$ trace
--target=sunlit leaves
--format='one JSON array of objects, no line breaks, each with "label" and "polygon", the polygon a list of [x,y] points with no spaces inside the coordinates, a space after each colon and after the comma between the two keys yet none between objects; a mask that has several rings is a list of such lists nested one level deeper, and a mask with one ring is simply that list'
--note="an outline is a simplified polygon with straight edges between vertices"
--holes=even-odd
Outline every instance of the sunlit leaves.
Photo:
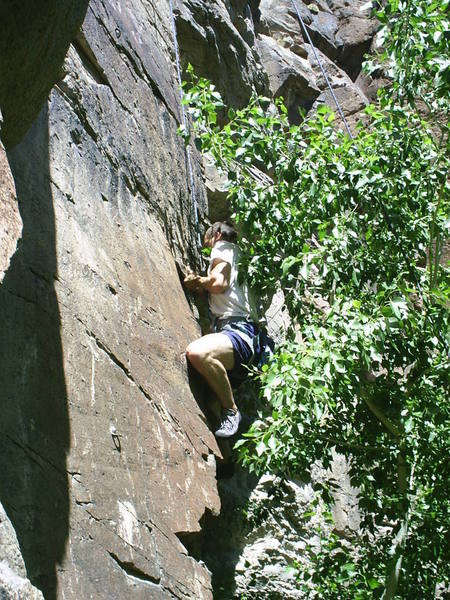
[{"label": "sunlit leaves", "polygon": [[[387,69],[392,81],[392,86],[384,97],[388,102],[393,95],[402,102],[408,102],[414,105],[419,100],[424,100],[432,111],[444,111],[448,117],[450,81],[449,37],[450,33],[449,4],[448,0],[433,1],[427,0],[407,0],[403,2],[389,0],[375,13],[383,26],[378,34],[378,46],[385,48],[379,59]],[[369,58],[366,65],[369,71],[376,69],[379,65]]]},{"label": "sunlit leaves", "polygon": [[[252,470],[310,479],[313,464],[329,466],[333,448],[349,456],[352,483],[359,488],[363,534],[352,541],[360,553],[350,562],[347,548],[334,539],[324,542],[322,555],[316,555],[315,576],[298,575],[303,586],[327,590],[326,598],[364,598],[381,597],[393,555],[403,552],[402,573],[414,573],[414,577],[400,578],[399,596],[433,598],[436,582],[445,581],[450,523],[449,467],[450,431],[448,338],[450,295],[449,268],[441,260],[444,241],[449,238],[448,154],[445,135],[437,137],[412,107],[421,94],[433,111],[448,111],[448,84],[444,51],[448,29],[445,11],[449,2],[412,2],[389,0],[379,15],[385,29],[384,45],[393,80],[379,107],[367,107],[368,123],[351,139],[334,129],[332,112],[322,107],[314,119],[306,119],[298,126],[290,126],[282,99],[271,105],[269,99],[253,97],[248,107],[228,113],[228,120],[221,128],[213,113],[225,110],[216,92],[207,81],[194,78],[186,97],[193,113],[199,147],[210,152],[229,180],[228,189],[240,233],[243,259],[242,272],[263,296],[281,286],[292,321],[292,329],[271,363],[257,375],[266,407],[236,446],[243,462]],[[408,532],[407,541],[398,549],[395,536],[402,528]]]}]

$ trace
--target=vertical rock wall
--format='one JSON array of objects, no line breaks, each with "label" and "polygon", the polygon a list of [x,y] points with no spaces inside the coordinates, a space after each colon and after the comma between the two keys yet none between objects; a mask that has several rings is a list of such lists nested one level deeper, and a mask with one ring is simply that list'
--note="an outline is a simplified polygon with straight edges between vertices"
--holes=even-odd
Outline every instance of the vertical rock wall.
[{"label": "vertical rock wall", "polygon": [[[189,386],[184,355],[185,345],[199,334],[180,283],[173,256],[184,262],[195,255],[196,233],[186,173],[184,147],[176,132],[179,121],[179,104],[172,60],[168,2],[106,2],[92,0],[71,27],[63,27],[74,4],[62,2],[46,12],[47,21],[37,16],[41,7],[26,3],[24,15],[17,6],[4,24],[10,36],[2,39],[3,71],[16,68],[16,98],[3,89],[4,138],[24,230],[13,255],[20,228],[11,176],[2,157],[2,207],[2,269],[6,270],[0,290],[1,337],[0,342],[0,499],[15,530],[29,579],[49,598],[85,599],[92,598],[211,598],[210,574],[189,556],[176,535],[199,532],[202,515],[220,510],[215,478],[216,444]],[[201,213],[205,204],[200,194],[198,200]]]},{"label": "vertical rock wall", "polygon": [[[15,251],[22,231],[22,223],[18,207],[13,178],[10,169],[5,149],[0,140],[0,212],[1,216],[0,243],[0,284],[3,279],[11,258]],[[0,131],[1,133],[2,117],[0,112]]]},{"label": "vertical rock wall", "polygon": [[[0,592],[10,598],[29,585],[41,589],[46,599],[164,598],[205,600],[212,597],[211,573],[188,554],[180,539],[193,546],[206,516],[217,514],[220,506],[215,477],[215,458],[220,453],[189,383],[183,348],[200,333],[179,281],[175,261],[193,265],[198,260],[195,212],[187,181],[184,148],[176,132],[180,118],[168,0],[13,0],[0,4],[0,107],[2,118],[0,160],[0,501],[7,514],[0,518],[0,544],[5,547],[12,526],[24,561],[0,563],[2,578],[17,584],[15,589],[0,584]],[[292,121],[298,120],[298,107],[312,108],[328,100],[324,78],[301,32],[291,1],[179,0],[175,12],[183,62],[191,61],[199,74],[212,78],[231,105],[242,106],[253,91],[285,97]],[[355,83],[363,51],[369,46],[374,26],[359,9],[364,1],[322,0],[313,5],[297,2],[346,113],[355,120],[367,99]],[[199,166],[195,161],[196,197],[201,221],[208,209]],[[246,552],[239,546],[231,559],[235,565]],[[239,590],[250,590],[241,572]]]}]

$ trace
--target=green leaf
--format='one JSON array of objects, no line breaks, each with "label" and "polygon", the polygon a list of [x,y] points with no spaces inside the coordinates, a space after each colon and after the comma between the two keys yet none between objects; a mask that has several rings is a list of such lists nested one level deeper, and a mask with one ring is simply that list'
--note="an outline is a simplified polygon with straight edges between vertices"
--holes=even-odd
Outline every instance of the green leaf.
[{"label": "green leaf", "polygon": [[368,584],[371,590],[377,589],[377,588],[381,587],[382,584],[380,582],[373,578],[369,578],[371,579],[368,579]]},{"label": "green leaf", "polygon": [[266,444],[262,441],[259,443],[258,443],[255,449],[258,456],[261,456],[266,450]]}]

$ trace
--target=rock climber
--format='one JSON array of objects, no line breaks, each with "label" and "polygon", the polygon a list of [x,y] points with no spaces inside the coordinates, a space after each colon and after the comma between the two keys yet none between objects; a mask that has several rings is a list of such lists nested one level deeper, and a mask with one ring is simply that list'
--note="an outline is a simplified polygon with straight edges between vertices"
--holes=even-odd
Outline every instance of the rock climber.
[{"label": "rock climber", "polygon": [[239,249],[237,245],[237,232],[231,223],[223,221],[214,223],[205,233],[204,246],[211,248],[210,263],[205,277],[189,271],[183,280],[187,289],[198,292],[207,291],[212,333],[203,336],[190,344],[186,350],[187,357],[192,366],[204,377],[220,402],[222,410],[219,428],[215,432],[216,437],[227,438],[237,433],[241,417],[233,395],[232,382],[242,380],[248,372],[246,366],[250,364],[254,356],[255,338],[258,334],[257,315],[247,286],[238,282]]}]

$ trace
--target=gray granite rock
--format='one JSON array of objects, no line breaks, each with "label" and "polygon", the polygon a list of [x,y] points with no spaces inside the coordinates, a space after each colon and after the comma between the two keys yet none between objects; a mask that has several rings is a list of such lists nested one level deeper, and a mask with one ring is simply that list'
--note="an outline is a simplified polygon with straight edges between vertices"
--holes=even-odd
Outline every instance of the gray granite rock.
[{"label": "gray granite rock", "polygon": [[203,158],[204,174],[208,200],[208,215],[209,219],[212,223],[216,221],[225,220],[230,217],[231,209],[228,198],[227,186],[228,182],[227,178],[223,173],[219,172],[215,165],[211,155],[206,154]]},{"label": "gray granite rock", "polygon": [[18,541],[13,527],[2,505],[0,503],[0,599],[5,600],[43,600],[43,596],[41,592],[33,586],[28,579],[24,562],[20,550]]},{"label": "gray granite rock", "polygon": [[337,110],[328,88],[323,69],[334,91],[339,90],[336,94],[345,115],[356,115],[354,122],[358,120],[358,114],[368,102],[359,86],[352,83],[352,78],[356,77],[360,70],[364,52],[368,50],[377,26],[376,22],[367,18],[359,9],[359,5],[347,10],[329,3],[323,2],[307,5],[302,2],[296,2],[299,13],[315,47],[309,44],[293,6],[290,0],[275,3],[271,0],[262,0],[260,7],[260,18],[256,28],[258,34],[257,42],[260,59],[268,75],[271,93],[275,96],[283,96],[288,109],[291,122],[298,123],[300,119],[298,112],[299,108],[308,110],[324,102]]},{"label": "gray granite rock", "polygon": [[252,46],[254,42],[253,20],[245,2],[225,2],[221,0],[213,0],[207,3],[196,0],[186,0],[178,5],[176,22],[180,46],[182,51],[183,64],[190,62],[194,67],[197,74],[212,79],[228,104],[234,107],[245,106],[254,90],[261,94],[267,92],[267,81],[265,73],[257,61],[257,57]]}]

